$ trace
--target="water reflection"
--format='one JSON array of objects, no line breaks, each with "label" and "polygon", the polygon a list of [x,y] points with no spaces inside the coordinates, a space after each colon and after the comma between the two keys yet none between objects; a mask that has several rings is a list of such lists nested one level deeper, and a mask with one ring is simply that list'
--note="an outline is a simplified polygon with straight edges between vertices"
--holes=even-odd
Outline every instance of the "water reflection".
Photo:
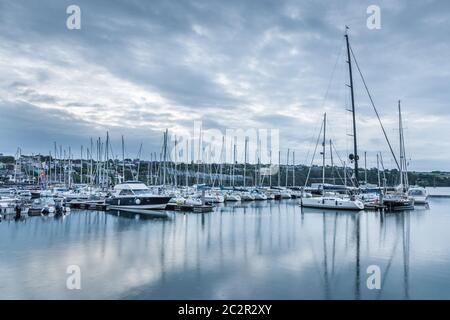
[{"label": "water reflection", "polygon": [[[447,204],[438,203],[429,210],[425,208],[411,212],[386,213],[376,212],[335,212],[301,208],[292,200],[239,203],[217,207],[215,212],[206,214],[173,213],[168,220],[139,220],[98,212],[75,211],[64,219],[32,218],[22,222],[0,222],[0,298],[113,298],[146,299],[232,298],[287,299],[392,299],[437,298],[450,297],[450,259],[447,244],[450,237],[445,233],[433,234],[435,223],[450,224],[450,215],[445,209]],[[70,264],[80,265],[82,272],[82,291],[73,291],[65,289],[66,267]],[[368,275],[366,270],[369,265],[379,265],[382,275],[382,290],[369,290],[366,285]],[[429,250],[432,244],[439,263],[434,263]],[[411,260],[410,250],[414,250],[415,259]],[[441,290],[429,290],[437,284]],[[410,263],[415,271],[412,278]],[[411,246],[411,233],[414,240]],[[437,273],[433,276],[430,269]]]}]

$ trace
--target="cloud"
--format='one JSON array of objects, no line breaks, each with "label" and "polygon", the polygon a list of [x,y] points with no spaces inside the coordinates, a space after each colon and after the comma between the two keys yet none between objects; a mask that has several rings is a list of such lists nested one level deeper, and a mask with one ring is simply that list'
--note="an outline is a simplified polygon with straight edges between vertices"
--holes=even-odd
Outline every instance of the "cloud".
[{"label": "cloud", "polygon": [[[366,9],[371,1],[351,1],[336,3],[324,1],[207,1],[191,0],[180,2],[156,1],[136,1],[125,3],[117,1],[78,1],[82,14],[82,30],[68,30],[65,26],[67,1],[30,3],[2,0],[0,15],[0,94],[3,121],[14,121],[12,139],[2,144],[2,152],[14,152],[18,145],[28,145],[24,152],[46,152],[55,139],[74,146],[88,143],[90,136],[105,135],[106,131],[138,137],[147,137],[144,146],[158,149],[163,129],[168,128],[179,135],[192,129],[194,120],[203,120],[205,126],[217,128],[256,128],[267,127],[280,129],[281,148],[295,150],[298,159],[302,159],[313,142],[323,113],[328,113],[330,133],[343,157],[349,148],[350,119],[345,109],[349,107],[347,83],[348,79],[343,48],[343,25],[350,25],[352,46],[389,133],[396,145],[396,107],[398,98],[403,101],[408,150],[413,164],[422,169],[450,169],[445,163],[446,152],[436,152],[434,142],[449,131],[446,125],[450,94],[446,88],[450,77],[450,64],[444,53],[449,51],[447,28],[450,22],[443,17],[450,5],[443,2],[380,1],[382,28],[374,31],[366,28]],[[373,141],[383,141],[382,134],[355,69],[355,84],[360,148],[374,157],[375,152],[382,151],[389,157],[387,146]],[[55,117],[67,119],[64,131],[70,132],[70,136],[46,126],[34,127],[40,133],[23,141],[24,135],[16,128],[24,128],[34,120],[31,110],[38,110],[49,121]],[[435,163],[443,164],[442,168],[431,167]],[[0,134],[5,137],[6,129],[0,128]]]}]

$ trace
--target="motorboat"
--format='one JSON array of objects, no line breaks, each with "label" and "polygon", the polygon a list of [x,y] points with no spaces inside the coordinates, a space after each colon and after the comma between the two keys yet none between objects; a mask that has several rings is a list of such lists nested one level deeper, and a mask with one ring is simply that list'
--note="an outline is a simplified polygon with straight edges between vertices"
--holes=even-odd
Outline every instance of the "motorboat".
[{"label": "motorboat", "polygon": [[143,183],[133,181],[129,181],[115,186],[111,195],[106,198],[105,201],[106,204],[111,206],[132,207],[130,208],[138,207],[142,209],[164,209],[172,197],[171,196],[161,195],[151,193],[150,189]]},{"label": "motorboat", "polygon": [[428,193],[426,189],[422,187],[410,187],[408,191],[408,196],[414,199],[414,204],[427,204],[428,202]]}]

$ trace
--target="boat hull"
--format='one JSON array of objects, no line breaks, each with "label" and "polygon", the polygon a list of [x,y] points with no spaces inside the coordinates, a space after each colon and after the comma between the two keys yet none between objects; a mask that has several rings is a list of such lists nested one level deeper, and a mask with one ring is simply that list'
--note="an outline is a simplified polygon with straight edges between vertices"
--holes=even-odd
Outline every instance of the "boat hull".
[{"label": "boat hull", "polygon": [[315,208],[323,209],[338,210],[343,210],[360,211],[364,209],[364,204],[360,201],[354,201],[342,199],[307,198],[303,198],[300,200],[300,204],[302,207]]},{"label": "boat hull", "polygon": [[148,197],[144,196],[141,197],[137,196],[131,197],[118,197],[108,198],[104,200],[107,205],[118,207],[116,206],[125,207],[141,207],[149,209],[164,209],[168,202],[170,201],[171,197],[167,196],[152,196]]}]

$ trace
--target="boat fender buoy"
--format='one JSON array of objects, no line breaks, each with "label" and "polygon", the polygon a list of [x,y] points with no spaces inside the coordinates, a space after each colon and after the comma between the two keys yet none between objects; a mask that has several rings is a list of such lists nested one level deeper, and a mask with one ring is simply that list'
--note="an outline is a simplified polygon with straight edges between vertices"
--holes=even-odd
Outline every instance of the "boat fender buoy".
[{"label": "boat fender buoy", "polygon": [[138,206],[141,202],[141,200],[140,199],[136,199],[135,202]]}]

